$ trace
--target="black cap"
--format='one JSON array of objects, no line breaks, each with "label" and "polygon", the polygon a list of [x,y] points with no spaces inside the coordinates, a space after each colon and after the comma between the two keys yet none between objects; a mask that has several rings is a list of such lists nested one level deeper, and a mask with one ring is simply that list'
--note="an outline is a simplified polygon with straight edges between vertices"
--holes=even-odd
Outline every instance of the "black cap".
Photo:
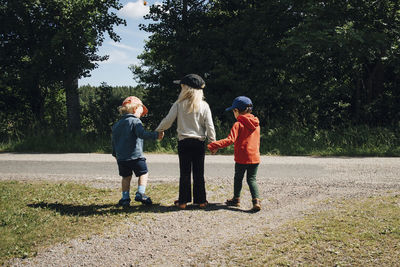
[{"label": "black cap", "polygon": [[192,88],[197,89],[202,89],[205,87],[205,83],[203,79],[199,75],[195,74],[189,74],[185,76],[180,80],[175,80],[174,83],[179,84],[184,84]]}]

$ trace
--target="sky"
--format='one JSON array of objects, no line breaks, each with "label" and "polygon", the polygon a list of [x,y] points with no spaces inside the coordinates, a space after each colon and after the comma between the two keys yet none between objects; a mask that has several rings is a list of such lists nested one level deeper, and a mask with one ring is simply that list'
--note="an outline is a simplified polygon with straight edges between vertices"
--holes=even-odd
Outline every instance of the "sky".
[{"label": "sky", "polygon": [[109,55],[109,59],[106,61],[98,62],[99,67],[91,71],[91,77],[81,78],[78,82],[79,86],[86,85],[99,86],[102,82],[106,82],[109,86],[135,86],[136,83],[133,79],[132,73],[128,68],[130,65],[139,63],[137,56],[143,52],[145,43],[149,35],[147,32],[139,30],[139,24],[146,24],[150,22],[149,20],[144,20],[143,16],[149,13],[150,5],[160,3],[160,1],[153,0],[147,1],[145,6],[143,0],[120,0],[120,2],[123,6],[123,8],[116,12],[118,16],[126,20],[127,26],[120,25],[120,26],[114,28],[115,31],[121,38],[120,42],[113,42],[106,33],[106,38],[101,47],[99,47],[98,55]]}]

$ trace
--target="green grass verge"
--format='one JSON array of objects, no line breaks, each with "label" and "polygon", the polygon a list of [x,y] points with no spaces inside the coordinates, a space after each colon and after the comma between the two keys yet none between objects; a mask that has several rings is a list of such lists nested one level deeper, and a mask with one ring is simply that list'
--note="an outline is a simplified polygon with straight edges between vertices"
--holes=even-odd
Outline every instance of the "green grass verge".
[{"label": "green grass verge", "polygon": [[354,126],[346,128],[339,128],[332,130],[316,130],[312,131],[306,128],[302,129],[292,129],[285,127],[269,129],[261,135],[261,151],[263,154],[282,155],[301,155],[324,156],[400,156],[400,128],[395,129],[383,128],[373,128],[366,126]]},{"label": "green grass verge", "polygon": [[[22,139],[16,140],[11,140],[0,142],[0,152],[17,152],[50,153],[112,153],[111,141],[111,137],[105,137],[89,136],[74,134],[76,135],[69,134],[57,135],[51,134],[49,135],[38,135],[28,136]],[[171,138],[166,138],[160,141],[145,140],[144,147],[146,152],[163,153],[175,153],[177,150],[177,140],[176,136]]]},{"label": "green grass verge", "polygon": [[38,249],[48,246],[57,242],[63,242],[79,236],[84,238],[94,234],[110,231],[114,227],[120,227],[120,222],[124,220],[134,221],[155,213],[174,211],[173,207],[168,207],[176,196],[178,191],[177,185],[166,184],[153,186],[149,186],[147,190],[156,204],[148,207],[132,202],[133,206],[127,209],[115,207],[120,197],[120,192],[116,190],[90,188],[83,185],[66,183],[50,183],[40,182],[28,183],[12,181],[8,182],[0,182],[0,265],[4,264],[10,258],[19,257],[23,258],[33,256],[37,253]]},{"label": "green grass verge", "polygon": [[111,153],[111,138],[98,138],[81,135],[74,135],[70,134],[58,135],[53,134],[51,135],[38,135],[28,136],[19,140],[8,140],[10,141],[0,143],[0,152],[24,152],[47,153]]},{"label": "green grass verge", "polygon": [[[373,128],[366,126],[354,126],[346,128],[339,128],[332,130],[293,129],[289,127],[283,127],[267,129],[262,129],[260,152],[264,155],[331,156],[400,156],[400,128],[393,129],[385,128]],[[0,142],[0,152],[30,152],[53,153],[111,153],[111,138],[85,135],[71,135],[67,134],[59,135],[39,135],[28,136],[23,139],[3,142]],[[170,130],[162,141],[152,141],[146,140],[144,146],[145,152],[160,153],[177,153],[177,141],[176,134]],[[226,126],[222,126],[217,129],[217,139],[225,138],[229,133],[230,127]],[[233,146],[220,150],[218,154],[233,154]]]},{"label": "green grass verge", "polygon": [[[264,235],[250,238],[237,244],[227,257],[232,265],[239,266],[399,266],[400,258],[400,195],[394,196],[373,197],[364,199],[356,199],[337,202],[334,209],[309,215],[303,219],[293,222],[273,231],[266,231]],[[235,251],[242,251],[236,254]]]}]

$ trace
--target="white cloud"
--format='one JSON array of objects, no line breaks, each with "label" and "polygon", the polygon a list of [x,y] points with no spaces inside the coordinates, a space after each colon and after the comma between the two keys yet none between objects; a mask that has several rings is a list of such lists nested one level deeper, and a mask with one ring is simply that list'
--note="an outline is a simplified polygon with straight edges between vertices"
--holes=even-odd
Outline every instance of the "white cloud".
[{"label": "white cloud", "polygon": [[109,54],[109,59],[100,63],[99,61],[99,63],[103,65],[110,64],[124,65],[128,66],[132,64],[136,64],[138,61],[136,57],[136,55],[133,55],[124,51],[113,49],[107,52],[108,56]]},{"label": "white cloud", "polygon": [[115,47],[131,51],[133,51],[137,52],[141,50],[142,49],[137,48],[127,45],[120,43],[110,41],[110,42],[107,43]]},{"label": "white cloud", "polygon": [[145,15],[148,14],[150,9],[148,5],[144,5],[144,1],[142,0],[138,0],[135,2],[128,2],[119,12],[120,15],[125,18],[137,19],[141,18]]}]

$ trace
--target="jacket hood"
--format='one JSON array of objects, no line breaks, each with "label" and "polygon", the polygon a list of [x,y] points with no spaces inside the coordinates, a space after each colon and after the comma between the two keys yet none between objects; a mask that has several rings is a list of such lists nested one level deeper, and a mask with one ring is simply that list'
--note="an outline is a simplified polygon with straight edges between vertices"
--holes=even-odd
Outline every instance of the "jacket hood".
[{"label": "jacket hood", "polygon": [[259,125],[259,119],[252,114],[246,114],[244,115],[240,115],[237,117],[237,121],[241,122],[245,127],[252,131],[256,129]]}]

